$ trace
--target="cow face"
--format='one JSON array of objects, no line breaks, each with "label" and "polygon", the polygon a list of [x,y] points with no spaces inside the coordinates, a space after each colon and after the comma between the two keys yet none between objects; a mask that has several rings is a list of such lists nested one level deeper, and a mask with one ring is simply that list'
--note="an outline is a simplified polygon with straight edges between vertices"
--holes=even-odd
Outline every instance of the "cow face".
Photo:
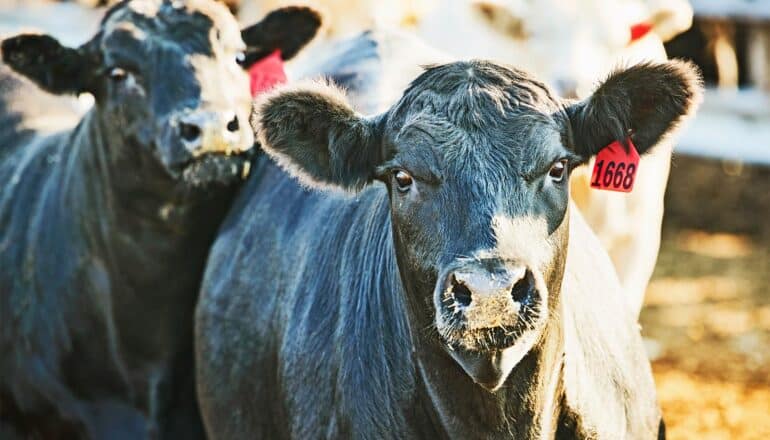
[{"label": "cow face", "polygon": [[134,0],[120,3],[107,12],[95,37],[79,48],[62,47],[53,37],[45,35],[22,35],[3,41],[3,59],[15,70],[31,79],[44,89],[56,94],[90,92],[96,97],[96,112],[111,143],[122,147],[113,157],[141,159],[148,153],[174,178],[197,184],[213,181],[228,181],[240,175],[241,155],[253,146],[253,134],[248,125],[248,116],[251,109],[248,74],[243,69],[278,48],[286,58],[291,57],[315,34],[320,22],[316,12],[305,8],[289,8],[276,11],[254,26],[241,31],[232,15],[223,5],[207,0],[187,1]]},{"label": "cow face", "polygon": [[435,326],[442,346],[475,381],[490,390],[498,389],[517,362],[540,341],[542,334],[557,317],[568,240],[569,170],[586,161],[614,139],[624,141],[630,134],[639,152],[644,154],[691,109],[701,90],[692,67],[678,62],[637,66],[612,74],[588,100],[578,103],[563,102],[543,84],[523,72],[480,61],[448,64],[428,69],[407,89],[400,101],[385,114],[369,119],[357,116],[337,93],[321,85],[280,92],[261,101],[256,123],[262,146],[288,170],[312,186],[335,186],[354,191],[376,180],[387,185],[396,253],[414,329]]}]

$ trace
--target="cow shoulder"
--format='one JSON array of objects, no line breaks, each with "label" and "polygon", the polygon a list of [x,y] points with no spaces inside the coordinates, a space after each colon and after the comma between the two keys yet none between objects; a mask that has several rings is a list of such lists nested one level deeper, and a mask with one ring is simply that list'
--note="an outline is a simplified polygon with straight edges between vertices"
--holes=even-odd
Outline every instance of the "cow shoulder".
[{"label": "cow shoulder", "polygon": [[657,431],[660,417],[650,365],[647,359],[636,319],[630,312],[620,288],[620,284],[609,257],[574,205],[570,211],[570,237],[565,275],[562,287],[562,314],[564,321],[565,353],[564,380],[566,409],[580,415],[581,430],[596,433],[599,438],[653,438]]}]

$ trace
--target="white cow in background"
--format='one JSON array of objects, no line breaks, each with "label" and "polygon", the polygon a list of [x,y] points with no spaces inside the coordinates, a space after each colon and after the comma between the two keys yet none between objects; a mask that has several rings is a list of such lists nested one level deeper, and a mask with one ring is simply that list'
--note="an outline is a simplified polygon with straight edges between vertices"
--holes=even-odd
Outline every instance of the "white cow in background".
[{"label": "white cow in background", "polygon": [[[384,2],[373,0],[316,0],[303,2],[325,11],[326,34],[329,38],[343,36],[373,27],[399,27],[413,32],[428,44],[456,58],[486,58],[520,67],[548,80],[564,95],[579,98],[588,95],[596,84],[614,67],[646,60],[662,60],[666,58],[662,42],[689,28],[693,12],[686,0],[399,0]],[[626,292],[628,305],[636,315],[641,309],[645,290],[653,271],[659,249],[664,193],[668,177],[673,141],[669,138],[657,146],[654,153],[642,159],[633,193],[627,194],[589,189],[589,182],[593,163],[576,171],[572,181],[573,198],[611,256]],[[392,51],[391,61],[382,63],[394,71],[393,89],[397,91],[419,72],[416,54],[428,53],[422,49],[413,51]],[[274,8],[288,0],[263,0],[259,3],[244,2],[242,13],[260,15],[262,9]],[[652,31],[631,42],[631,28],[636,25],[648,26]],[[379,94],[388,98],[379,103],[385,109],[397,95],[390,96],[381,90]],[[422,59],[421,62],[445,61],[438,54],[436,59]]]}]

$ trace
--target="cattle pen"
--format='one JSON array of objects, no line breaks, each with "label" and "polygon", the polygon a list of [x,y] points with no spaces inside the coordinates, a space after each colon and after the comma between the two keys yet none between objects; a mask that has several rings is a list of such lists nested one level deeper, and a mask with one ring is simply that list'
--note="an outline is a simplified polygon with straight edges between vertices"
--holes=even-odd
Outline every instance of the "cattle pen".
[{"label": "cattle pen", "polygon": [[[770,439],[770,8],[766,2],[746,0],[676,0],[691,7],[692,28],[665,43],[669,54],[694,61],[706,75],[704,100],[699,112],[676,139],[665,195],[660,248],[639,319],[646,352],[649,356],[668,439]],[[72,47],[85,41],[97,27],[104,10],[96,1],[0,0],[0,36],[4,38],[26,31],[46,31]],[[420,35],[416,24],[437,10],[444,0],[394,1],[392,16],[383,13],[383,7],[370,0],[340,2],[319,0],[298,2],[317,6],[332,15],[338,3],[356,5],[356,13],[380,14],[380,21]],[[287,63],[288,78],[304,69],[305,64],[343,34],[324,28],[319,39],[294,64]],[[298,3],[289,1],[241,0],[241,19],[259,17],[274,6]],[[502,3],[520,9],[517,0],[483,1],[467,0],[468,4],[481,4],[481,14],[489,14]],[[345,30],[360,31],[379,21],[370,18],[361,22],[345,22]],[[87,94],[78,101],[78,112],[86,113],[94,101]],[[622,0],[637,9],[659,3],[653,0]],[[603,0],[574,0],[575,5],[604,5]],[[510,21],[518,26],[526,26],[526,19]],[[522,38],[516,38],[517,44],[535,44]],[[4,432],[0,416],[0,440]],[[508,16],[490,21],[509,20]]]}]

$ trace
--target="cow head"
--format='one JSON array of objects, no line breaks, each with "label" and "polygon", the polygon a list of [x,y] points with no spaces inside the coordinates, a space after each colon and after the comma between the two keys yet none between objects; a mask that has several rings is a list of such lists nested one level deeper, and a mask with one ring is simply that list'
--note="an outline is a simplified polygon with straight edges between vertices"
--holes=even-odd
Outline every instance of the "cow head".
[{"label": "cow head", "polygon": [[63,47],[54,37],[46,35],[21,35],[2,41],[3,60],[12,68],[53,94],[72,94],[89,92],[95,96],[98,117],[111,144],[121,146],[117,156],[130,158],[143,157],[149,152],[171,177],[198,184],[213,181],[229,181],[239,175],[244,153],[253,146],[253,134],[248,124],[250,109],[249,78],[244,69],[272,51],[280,50],[285,58],[291,57],[313,37],[320,24],[319,16],[308,8],[287,8],[273,12],[261,22],[242,31],[234,18],[224,5],[208,0],[172,1],[149,0],[133,0],[119,3],[108,11],[96,36],[78,48]]},{"label": "cow head", "polygon": [[352,192],[377,180],[388,188],[394,244],[413,329],[435,328],[442,347],[473,380],[491,391],[500,387],[512,369],[538,342],[557,319],[567,249],[570,170],[593,156],[613,140],[625,141],[629,135],[642,155],[691,111],[700,94],[699,78],[691,66],[680,62],[638,65],[613,74],[584,102],[566,102],[526,73],[479,60],[432,67],[417,78],[393,107],[373,119],[357,115],[334,89],[320,85],[281,90],[263,98],[254,120],[263,148],[287,170],[310,186],[338,187]]}]

